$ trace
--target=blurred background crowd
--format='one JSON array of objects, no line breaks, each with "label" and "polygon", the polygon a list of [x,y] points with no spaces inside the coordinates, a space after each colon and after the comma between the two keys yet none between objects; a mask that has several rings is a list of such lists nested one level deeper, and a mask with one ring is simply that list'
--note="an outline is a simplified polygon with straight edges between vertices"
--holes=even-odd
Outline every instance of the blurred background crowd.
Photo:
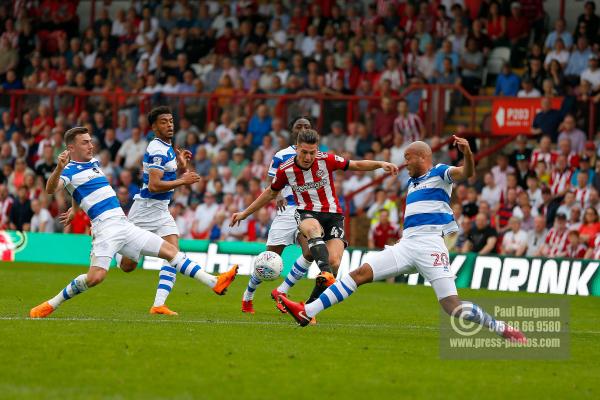
[{"label": "blurred background crowd", "polygon": [[[78,0],[10,1],[0,4],[0,228],[60,233],[57,216],[71,204],[64,192],[51,197],[44,193],[45,181],[54,168],[56,156],[64,149],[62,134],[71,126],[84,125],[93,133],[97,156],[127,212],[140,186],[141,159],[153,134],[144,114],[157,104],[171,105],[177,118],[174,144],[193,152],[193,167],[203,178],[197,185],[177,189],[171,208],[183,238],[265,241],[276,209],[265,208],[236,228],[227,227],[230,214],[247,206],[268,184],[266,173],[274,152],[290,144],[289,119],[302,114],[319,123],[323,149],[350,158],[380,159],[402,165],[404,148],[413,140],[426,140],[434,147],[445,139],[427,131],[421,106],[422,91],[404,92],[414,84],[456,84],[473,96],[481,94],[539,98],[541,108],[529,132],[478,166],[476,178],[455,185],[452,203],[461,232],[451,240],[451,251],[598,258],[600,187],[599,139],[591,115],[600,100],[600,21],[593,1],[576,3],[582,10],[575,26],[547,15],[542,0],[510,1],[465,0],[461,1],[234,1],[230,2],[173,0],[117,2],[99,1],[93,22],[80,21]],[[352,217],[367,234],[353,236],[352,244],[380,248],[400,238],[406,174],[397,179],[387,178],[346,200],[346,195],[380,178],[379,173],[338,172],[335,190]],[[489,77],[485,70],[491,54],[503,48],[510,54],[498,74]],[[454,148],[445,146],[433,155],[436,163],[460,164],[461,156]],[[81,212],[65,232],[89,233],[89,219]],[[360,95],[350,119],[348,101],[335,96]],[[552,109],[552,98],[561,97],[561,109]],[[475,150],[484,139],[471,138]],[[297,96],[283,103],[285,95]]]}]

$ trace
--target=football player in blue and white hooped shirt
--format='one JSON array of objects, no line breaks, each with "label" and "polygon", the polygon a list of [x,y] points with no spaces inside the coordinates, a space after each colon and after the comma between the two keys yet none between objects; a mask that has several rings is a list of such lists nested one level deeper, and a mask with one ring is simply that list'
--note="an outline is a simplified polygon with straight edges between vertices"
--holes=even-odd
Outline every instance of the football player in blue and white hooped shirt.
[{"label": "football player in blue and white hooped shirt", "polygon": [[361,267],[344,276],[323,292],[318,299],[306,305],[281,298],[283,305],[301,326],[306,326],[316,314],[342,301],[356,290],[358,286],[377,280],[382,280],[402,274],[418,272],[431,284],[443,309],[451,316],[475,322],[487,327],[505,338],[522,342],[526,340],[522,333],[503,322],[496,320],[474,303],[459,300],[454,280],[455,277],[450,267],[449,256],[443,237],[458,230],[450,205],[450,200],[453,182],[473,176],[475,168],[473,155],[466,139],[454,136],[454,143],[464,155],[464,166],[454,167],[442,164],[432,166],[432,151],[428,144],[420,141],[412,142],[405,151],[406,167],[410,176],[406,201],[402,239],[393,246],[387,246],[383,251],[367,255]]},{"label": "football player in blue and white hooped shirt", "polygon": [[[151,110],[148,114],[148,121],[156,137],[149,143],[143,158],[143,182],[141,190],[134,198],[134,202],[128,215],[128,219],[137,226],[154,233],[178,248],[179,231],[168,207],[173,195],[175,188],[185,185],[190,185],[199,181],[200,177],[196,172],[186,170],[192,155],[188,150],[173,149],[172,144],[172,139],[175,133],[173,116],[170,108],[166,106],[160,106]],[[178,315],[164,304],[176,281],[176,272],[166,261],[161,268],[154,303],[150,310],[150,314]],[[127,258],[120,259],[120,268],[127,272],[136,268],[137,262]],[[178,169],[186,171],[178,179],[177,174]]]},{"label": "football player in blue and white hooped shirt", "polygon": [[79,275],[55,296],[30,310],[30,318],[44,318],[51,314],[59,305],[103,281],[108,271],[112,259],[117,253],[137,261],[141,255],[159,257],[168,261],[170,266],[177,271],[200,281],[213,289],[215,293],[222,295],[235,277],[238,267],[234,266],[229,271],[217,276],[210,275],[197,264],[179,251],[177,247],[161,238],[157,235],[136,226],[127,219],[108,180],[100,168],[99,163],[93,156],[92,139],[86,127],[76,127],[66,131],[64,139],[67,149],[58,157],[56,169],[52,173],[46,185],[47,194],[52,194],[63,188],[68,191],[72,198],[72,207],[60,216],[61,222],[68,225],[80,207],[88,214],[92,224],[92,243],[90,267],[88,273]]},{"label": "football player in blue and white hooped shirt", "polygon": [[[295,217],[296,206],[291,187],[287,186],[281,192],[277,200],[278,212],[271,225],[268,235],[266,246],[266,250],[271,251],[281,255],[286,246],[299,242],[304,253],[298,257],[287,276],[281,284],[271,292],[271,297],[276,301],[276,305],[279,310],[284,312],[283,306],[277,300],[280,295],[286,295],[289,290],[296,282],[304,277],[313,262],[313,258],[304,237],[298,234],[298,226]],[[273,179],[279,166],[296,155],[295,145],[291,145],[279,151],[273,156],[268,172],[269,181]],[[254,314],[253,301],[254,295],[258,285],[263,282],[252,273],[242,299],[242,312]],[[297,133],[304,129],[311,129],[312,125],[308,117],[301,116],[294,119],[291,123],[291,142],[294,143]]]}]

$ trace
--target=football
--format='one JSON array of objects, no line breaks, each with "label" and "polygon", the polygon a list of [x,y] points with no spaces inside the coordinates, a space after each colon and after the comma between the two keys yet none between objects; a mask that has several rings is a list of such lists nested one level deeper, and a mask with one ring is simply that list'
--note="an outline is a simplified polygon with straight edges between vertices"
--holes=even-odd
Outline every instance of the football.
[{"label": "football", "polygon": [[270,281],[275,279],[279,277],[283,269],[283,262],[281,257],[277,253],[270,251],[264,251],[257,256],[254,262],[254,274],[263,281]]}]

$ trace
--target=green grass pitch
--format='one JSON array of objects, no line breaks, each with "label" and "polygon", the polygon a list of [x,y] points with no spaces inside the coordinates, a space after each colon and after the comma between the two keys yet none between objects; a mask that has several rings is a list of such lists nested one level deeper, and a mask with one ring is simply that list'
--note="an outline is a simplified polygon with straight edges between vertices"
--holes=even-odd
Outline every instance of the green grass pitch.
[{"label": "green grass pitch", "polygon": [[[268,294],[277,282],[264,283],[258,290],[255,302],[256,314],[252,316],[240,313],[240,299],[248,277],[239,275],[226,297],[218,297],[196,281],[180,276],[167,304],[180,313],[177,317],[153,316],[148,314],[157,282],[157,272],[139,270],[129,275],[113,269],[103,284],[67,302],[48,320],[31,320],[26,317],[30,308],[54,295],[85,268],[15,264],[0,264],[0,399],[181,399],[395,399],[402,398],[459,399],[600,398],[600,298],[571,297],[571,357],[568,361],[462,360],[441,360],[439,354],[438,306],[431,288],[379,283],[365,286],[344,303],[321,314],[316,327],[298,328],[288,316],[277,313]],[[463,298],[503,296],[497,292],[462,290]],[[304,281],[291,290],[292,297],[302,297],[310,292],[311,282]]]}]

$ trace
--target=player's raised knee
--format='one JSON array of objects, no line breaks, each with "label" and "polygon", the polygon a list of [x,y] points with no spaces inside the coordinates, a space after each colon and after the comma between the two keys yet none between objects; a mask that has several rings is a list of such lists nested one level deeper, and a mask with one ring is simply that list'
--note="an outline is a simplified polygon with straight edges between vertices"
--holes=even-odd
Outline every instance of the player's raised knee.
[{"label": "player's raised knee", "polygon": [[133,271],[135,270],[137,266],[137,262],[128,258],[124,257],[121,261],[120,265],[120,269],[124,272],[128,273]]},{"label": "player's raised knee", "polygon": [[367,262],[360,267],[349,274],[359,287],[362,284],[373,282],[373,271],[371,267]]}]

